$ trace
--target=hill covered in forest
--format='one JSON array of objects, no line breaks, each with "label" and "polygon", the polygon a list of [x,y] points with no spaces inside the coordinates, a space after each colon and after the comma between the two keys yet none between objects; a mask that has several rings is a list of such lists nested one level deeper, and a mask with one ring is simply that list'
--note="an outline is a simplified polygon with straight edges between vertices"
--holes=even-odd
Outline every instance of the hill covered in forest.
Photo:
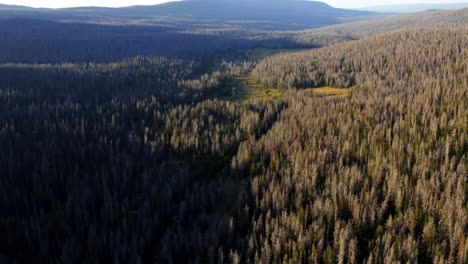
[{"label": "hill covered in forest", "polygon": [[383,5],[379,5],[360,8],[360,10],[364,10],[380,12],[390,12],[407,13],[422,12],[430,10],[450,10],[468,8],[468,2],[462,2],[444,3],[429,3],[407,4]]},{"label": "hill covered in forest", "polygon": [[332,33],[348,35],[356,37],[363,37],[391,31],[403,29],[427,27],[456,27],[468,25],[468,8],[453,10],[435,10],[417,13],[408,14],[364,21],[355,22],[332,26],[325,27],[315,30],[311,30],[311,32]]}]

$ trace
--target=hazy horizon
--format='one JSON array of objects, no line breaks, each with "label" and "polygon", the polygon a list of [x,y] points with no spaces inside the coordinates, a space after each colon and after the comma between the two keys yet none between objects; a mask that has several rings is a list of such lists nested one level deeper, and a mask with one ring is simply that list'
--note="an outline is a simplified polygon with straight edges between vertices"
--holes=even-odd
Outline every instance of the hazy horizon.
[{"label": "hazy horizon", "polygon": [[[139,5],[154,5],[176,1],[178,0],[140,0],[135,1],[125,0],[116,0],[109,4],[109,1],[99,0],[77,0],[67,1],[67,3],[49,0],[5,0],[0,2],[0,4],[13,5],[18,5],[39,8],[56,8],[79,7],[88,6],[111,7],[121,7]],[[341,8],[359,8],[373,6],[398,5],[425,4],[439,4],[462,3],[467,2],[467,0],[449,0],[449,1],[433,0],[383,0],[376,3],[374,1],[362,0],[324,0],[322,1],[334,7]]]}]

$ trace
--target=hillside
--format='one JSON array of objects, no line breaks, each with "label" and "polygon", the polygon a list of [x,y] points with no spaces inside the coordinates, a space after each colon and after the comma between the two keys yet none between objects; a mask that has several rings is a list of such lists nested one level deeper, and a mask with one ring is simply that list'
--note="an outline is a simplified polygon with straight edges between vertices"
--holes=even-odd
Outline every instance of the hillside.
[{"label": "hillside", "polygon": [[341,35],[349,35],[360,38],[394,30],[414,28],[425,27],[451,27],[464,26],[468,25],[468,8],[450,11],[430,11],[413,14],[408,14],[397,16],[366,21],[362,21],[327,27],[309,31],[308,34],[319,33],[333,33]]},{"label": "hillside", "polygon": [[290,90],[293,98],[277,123],[263,138],[242,144],[238,153],[236,167],[253,177],[251,203],[254,220],[250,226],[248,258],[271,264],[286,259],[294,263],[432,263],[467,263],[468,227],[466,205],[466,184],[468,157],[467,133],[468,69],[468,29],[444,29],[408,30],[390,33],[346,44],[341,44],[316,51],[278,55],[263,61],[256,69],[256,76],[266,84],[303,87],[330,85],[352,88],[351,96],[343,98],[328,98],[316,94],[314,89]]},{"label": "hillside", "polygon": [[[424,34],[432,36],[437,32],[442,32],[442,30],[434,31],[427,29],[414,29],[402,32],[398,31],[375,36],[356,41],[339,44],[320,49],[300,52],[276,55],[265,59],[257,65],[253,72],[255,78],[265,85],[286,88],[284,89],[329,86],[345,88],[364,83],[368,81],[375,82],[384,80],[388,77],[392,79],[402,78],[408,75],[416,74],[409,63],[415,62],[399,61],[392,57],[392,53],[406,51],[407,56],[417,56],[424,53],[428,60],[434,60],[433,51],[428,50],[422,51],[420,46],[405,43],[418,35],[422,41],[433,49],[437,47],[437,42],[430,38],[425,38]],[[451,35],[452,39],[461,45],[452,52],[456,54],[460,53],[465,54],[468,43],[468,36],[460,33]],[[459,32],[467,33],[466,28],[460,28]],[[429,71],[423,74],[430,76]],[[425,33],[417,34],[418,30]],[[450,56],[442,59],[449,60]],[[451,32],[448,28],[443,30]],[[396,76],[388,76],[391,74],[396,74]],[[423,65],[429,65],[428,61]],[[437,74],[436,70],[431,74]]]},{"label": "hillside", "polygon": [[455,3],[429,3],[398,5],[399,4],[393,5],[382,5],[372,6],[360,8],[360,10],[372,11],[379,12],[390,12],[405,13],[409,13],[422,12],[430,10],[442,10],[459,9],[468,8],[468,2],[459,3],[453,2]]}]

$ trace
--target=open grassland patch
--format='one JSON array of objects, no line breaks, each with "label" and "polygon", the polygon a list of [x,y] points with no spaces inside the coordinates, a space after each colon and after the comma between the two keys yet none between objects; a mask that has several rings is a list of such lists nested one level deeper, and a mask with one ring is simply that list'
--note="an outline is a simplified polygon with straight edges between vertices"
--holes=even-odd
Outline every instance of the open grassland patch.
[{"label": "open grassland patch", "polygon": [[352,89],[350,88],[342,88],[324,87],[319,87],[321,88],[316,88],[306,89],[309,90],[314,94],[319,96],[323,96],[333,98],[342,98],[349,97]]},{"label": "open grassland patch", "polygon": [[245,80],[244,81],[246,84],[243,91],[246,96],[247,100],[248,99],[271,100],[269,99],[275,100],[279,99],[283,97],[283,92],[281,89],[277,88],[271,88],[264,85],[263,85],[254,78],[250,76]]}]

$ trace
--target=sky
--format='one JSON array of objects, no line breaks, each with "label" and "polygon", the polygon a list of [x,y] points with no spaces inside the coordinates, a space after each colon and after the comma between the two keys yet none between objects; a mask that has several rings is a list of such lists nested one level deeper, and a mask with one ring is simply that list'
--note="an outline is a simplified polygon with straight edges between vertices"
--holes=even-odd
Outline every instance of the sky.
[{"label": "sky", "polygon": [[[89,6],[98,6],[119,7],[133,5],[152,5],[167,2],[167,0],[0,0],[0,4],[19,5],[23,5],[33,7],[40,7],[59,8],[66,7]],[[372,1],[368,0],[321,0],[335,7],[346,8],[357,8],[369,6],[383,5],[402,4],[429,3],[445,3],[466,2],[467,0],[377,0]]]}]

